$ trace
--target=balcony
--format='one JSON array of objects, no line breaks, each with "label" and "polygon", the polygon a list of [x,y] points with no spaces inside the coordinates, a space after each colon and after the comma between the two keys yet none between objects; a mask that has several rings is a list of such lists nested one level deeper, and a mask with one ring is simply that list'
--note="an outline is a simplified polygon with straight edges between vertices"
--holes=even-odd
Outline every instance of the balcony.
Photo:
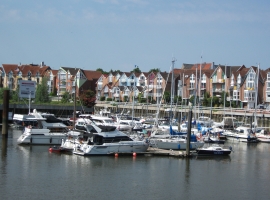
[{"label": "balcony", "polygon": [[156,87],[157,89],[161,89],[163,87],[161,85],[157,85]]},{"label": "balcony", "polygon": [[113,94],[113,97],[119,97],[121,95],[117,94]]},{"label": "balcony", "polygon": [[129,79],[130,83],[134,83],[134,79],[130,79],[130,81]]},{"label": "balcony", "polygon": [[223,79],[212,79],[212,83],[224,83],[226,81]]},{"label": "balcony", "polygon": [[123,83],[127,81],[125,78],[123,78],[119,81]]},{"label": "balcony", "polygon": [[245,97],[243,101],[244,102],[255,102],[255,98],[253,97]]},{"label": "balcony", "polygon": [[254,87],[244,87],[244,90],[254,91],[255,90]]},{"label": "balcony", "polygon": [[220,93],[224,91],[224,89],[220,88],[218,89],[212,89],[212,91],[216,93]]},{"label": "balcony", "polygon": [[192,86],[187,89],[189,90],[194,90],[195,89],[194,86]]}]

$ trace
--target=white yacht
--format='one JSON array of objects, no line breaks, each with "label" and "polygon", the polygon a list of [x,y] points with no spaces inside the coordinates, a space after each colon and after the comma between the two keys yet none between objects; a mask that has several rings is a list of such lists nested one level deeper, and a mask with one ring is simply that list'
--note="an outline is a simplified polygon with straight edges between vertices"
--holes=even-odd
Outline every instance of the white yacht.
[{"label": "white yacht", "polygon": [[255,133],[257,138],[260,142],[269,143],[270,143],[270,135],[265,132],[267,131],[263,130],[265,129],[259,128],[257,130],[256,128],[256,133]]},{"label": "white yacht", "polygon": [[[155,142],[156,147],[162,149],[182,150],[186,150],[187,146],[187,136],[183,136],[174,137],[166,139],[156,139]],[[194,149],[198,148],[203,147],[204,143],[203,141],[198,141],[195,134],[192,134],[191,136],[190,145],[190,149]]]},{"label": "white yacht", "polygon": [[35,109],[31,115],[34,116],[37,121],[37,125],[35,127],[30,125],[31,126],[26,127],[22,135],[18,138],[17,143],[20,144],[29,144],[50,145],[56,145],[61,144],[62,139],[64,139],[71,135],[77,136],[81,133],[74,131],[70,131],[66,125],[62,123],[59,122],[51,123],[46,122],[46,118],[42,117]]},{"label": "white yacht", "polygon": [[29,115],[23,114],[14,114],[13,119],[13,127],[16,128],[22,128],[32,125],[30,126],[35,126],[37,125],[37,121],[35,117],[35,116],[28,114]]},{"label": "white yacht", "polygon": [[258,140],[256,136],[249,127],[240,126],[233,130],[228,130],[223,132],[223,135],[225,135],[227,139],[241,142],[254,143],[258,142]]},{"label": "white yacht", "polygon": [[73,143],[74,147],[73,153],[79,155],[87,156],[88,155],[106,155],[114,153],[133,153],[146,152],[149,146],[148,142],[142,141],[134,141],[124,133],[118,130],[113,126],[97,126],[93,124],[85,124],[85,130],[90,134],[87,138],[82,141],[78,141]]}]

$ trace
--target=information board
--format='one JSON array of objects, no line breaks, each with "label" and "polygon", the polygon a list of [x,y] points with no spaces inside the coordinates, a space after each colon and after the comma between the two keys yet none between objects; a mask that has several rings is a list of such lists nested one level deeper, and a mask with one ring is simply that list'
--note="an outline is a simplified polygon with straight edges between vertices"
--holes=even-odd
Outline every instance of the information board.
[{"label": "information board", "polygon": [[36,83],[37,82],[33,81],[20,80],[19,97],[20,98],[35,98]]}]

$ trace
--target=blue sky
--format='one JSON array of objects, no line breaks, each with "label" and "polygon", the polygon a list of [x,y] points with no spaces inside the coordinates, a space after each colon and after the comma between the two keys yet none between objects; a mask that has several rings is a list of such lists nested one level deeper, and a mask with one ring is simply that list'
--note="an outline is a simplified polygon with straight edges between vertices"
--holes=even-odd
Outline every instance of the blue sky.
[{"label": "blue sky", "polygon": [[61,66],[68,67],[77,67],[88,70],[94,70],[101,68],[106,71],[120,69],[118,70],[129,72],[137,65],[143,71],[147,72],[153,68],[158,68],[162,71],[169,71],[171,64],[172,57],[176,58],[175,68],[179,68],[185,63],[215,62],[217,64],[255,66],[259,64],[262,69],[270,68],[270,1],[264,0],[229,0],[225,1],[209,0],[82,0],[29,0],[25,1],[19,0],[0,0],[0,60],[1,64],[28,64],[33,63],[38,64],[43,61],[53,69],[57,69]]}]

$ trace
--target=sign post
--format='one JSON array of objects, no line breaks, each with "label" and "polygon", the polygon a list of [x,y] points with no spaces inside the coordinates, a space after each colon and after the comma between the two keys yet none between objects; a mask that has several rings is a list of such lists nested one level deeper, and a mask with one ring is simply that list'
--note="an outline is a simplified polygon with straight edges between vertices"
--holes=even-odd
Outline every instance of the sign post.
[{"label": "sign post", "polygon": [[31,98],[35,98],[36,82],[34,81],[20,80],[20,84],[18,85],[20,85],[19,94],[19,98],[29,98],[29,114],[30,112],[30,104]]}]

